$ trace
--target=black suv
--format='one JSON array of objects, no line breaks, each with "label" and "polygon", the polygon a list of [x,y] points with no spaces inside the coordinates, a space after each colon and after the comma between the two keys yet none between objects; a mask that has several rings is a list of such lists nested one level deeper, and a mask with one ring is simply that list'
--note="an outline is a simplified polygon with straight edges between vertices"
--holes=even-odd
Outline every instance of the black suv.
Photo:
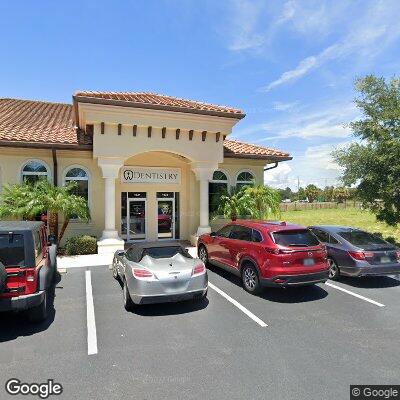
[{"label": "black suv", "polygon": [[44,321],[47,317],[47,301],[48,291],[52,286],[55,279],[57,270],[56,257],[56,245],[48,244],[45,225],[41,222],[21,221],[0,221],[0,311],[26,311],[30,322]]}]

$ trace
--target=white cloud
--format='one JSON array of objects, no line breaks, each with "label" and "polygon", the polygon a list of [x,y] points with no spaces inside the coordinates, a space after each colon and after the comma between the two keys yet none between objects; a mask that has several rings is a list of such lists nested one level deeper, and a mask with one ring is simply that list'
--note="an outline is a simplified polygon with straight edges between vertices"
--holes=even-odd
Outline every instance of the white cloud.
[{"label": "white cloud", "polygon": [[304,75],[309,71],[315,66],[317,62],[317,58],[313,56],[303,59],[295,69],[288,71],[282,74],[280,78],[272,82],[259,90],[264,91],[268,91],[277,86],[281,85],[285,83],[299,78]]},{"label": "white cloud", "polygon": [[273,103],[273,106],[274,110],[281,111],[287,111],[291,110],[297,106],[298,105],[298,101],[285,103],[286,102],[283,102],[277,101]]},{"label": "white cloud", "polygon": [[220,31],[226,38],[229,43],[228,48],[232,51],[238,52],[249,50],[258,51],[271,41],[278,28],[290,21],[294,16],[295,10],[294,1],[288,1],[279,7],[278,11],[273,10],[270,3],[260,0],[231,0],[230,3],[227,22]]},{"label": "white cloud", "polygon": [[264,38],[262,34],[257,31],[257,28],[263,8],[262,4],[258,1],[238,0],[232,0],[232,12],[228,34],[231,36],[231,43],[229,46],[229,50],[238,51],[256,48],[260,46],[264,43]]},{"label": "white cloud", "polygon": [[314,106],[311,111],[307,112],[303,107],[299,112],[285,113],[284,116],[268,122],[255,125],[240,132],[237,137],[245,137],[251,135],[256,135],[260,137],[260,133],[263,134],[261,138],[252,141],[254,142],[261,143],[277,139],[285,139],[297,137],[297,138],[308,139],[319,137],[332,138],[347,138],[351,133],[351,129],[346,125],[357,118],[359,113],[355,105],[347,101],[327,105],[325,104],[320,105],[324,109],[316,110]]},{"label": "white cloud", "polygon": [[278,163],[278,167],[264,172],[264,183],[267,185],[278,188],[285,188],[291,185],[292,182],[290,182],[289,176],[292,171],[292,169],[287,162]]},{"label": "white cloud", "polygon": [[400,25],[398,22],[398,16],[400,12],[400,3],[396,0],[389,0],[385,1],[375,1],[371,2],[369,7],[366,7],[366,11],[360,18],[356,19],[347,27],[348,31],[342,38],[315,55],[309,56],[300,61],[294,69],[282,73],[280,77],[260,89],[266,92],[280,85],[297,80],[311,71],[330,61],[344,58],[350,56],[355,57],[360,56],[364,58],[371,58],[375,57],[379,54],[388,46],[399,39],[400,35]]},{"label": "white cloud", "polygon": [[[331,153],[338,147],[338,145],[328,144],[322,144],[324,145],[312,146],[307,148],[304,154],[304,159],[310,166],[317,167],[320,169],[339,171],[342,169],[333,161]],[[342,147],[350,142],[344,142],[339,145],[339,147]]]}]

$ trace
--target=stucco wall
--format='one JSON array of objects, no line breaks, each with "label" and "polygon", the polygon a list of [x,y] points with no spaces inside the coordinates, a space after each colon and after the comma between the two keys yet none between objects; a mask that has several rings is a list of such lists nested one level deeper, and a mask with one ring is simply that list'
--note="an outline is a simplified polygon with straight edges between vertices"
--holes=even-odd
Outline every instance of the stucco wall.
[{"label": "stucco wall", "polygon": [[[89,206],[91,214],[91,222],[87,224],[77,221],[71,221],[65,234],[65,238],[73,235],[82,234],[88,234],[100,236],[104,225],[104,188],[100,170],[90,151],[63,151],[57,150],[58,170],[58,180],[59,184],[63,184],[66,170],[72,166],[80,166],[87,170],[89,177]],[[24,164],[29,160],[35,160],[42,161],[47,167],[50,172],[50,180],[53,181],[54,170],[51,150],[30,148],[32,149],[0,147],[0,185],[20,183],[22,178],[21,174],[21,170]],[[60,220],[60,227],[63,220]]]},{"label": "stucco wall", "polygon": [[[120,230],[121,200],[121,191],[144,191],[148,193],[148,217],[150,222],[148,226],[149,239],[155,239],[157,234],[156,197],[156,191],[180,192],[181,216],[181,223],[180,228],[181,238],[188,239],[190,235],[195,233],[199,224],[199,184],[190,168],[189,160],[174,154],[162,152],[149,152],[130,157],[125,161],[125,165],[141,166],[181,167],[182,175],[181,185],[159,184],[122,184],[119,178],[116,182],[116,228]],[[81,166],[86,169],[89,175],[89,205],[92,219],[89,225],[78,221],[72,221],[67,229],[65,237],[73,235],[86,233],[100,237],[104,226],[104,182],[97,161],[89,151],[59,151],[57,152],[58,166],[58,182],[62,185],[66,169],[71,166]],[[51,180],[54,173],[51,150],[12,148],[0,147],[0,186],[6,183],[14,184],[21,181],[21,169],[25,162],[31,159],[42,160],[50,170]],[[263,184],[263,169],[265,162],[261,160],[253,160],[226,158],[223,163],[219,164],[219,168],[226,172],[231,186],[235,185],[235,180],[238,173],[244,170],[250,170],[254,175],[258,184]]]}]

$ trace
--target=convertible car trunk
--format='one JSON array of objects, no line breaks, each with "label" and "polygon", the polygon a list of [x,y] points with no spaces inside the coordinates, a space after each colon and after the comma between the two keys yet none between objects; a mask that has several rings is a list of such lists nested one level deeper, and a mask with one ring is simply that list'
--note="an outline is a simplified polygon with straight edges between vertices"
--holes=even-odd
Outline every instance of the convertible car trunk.
[{"label": "convertible car trunk", "polygon": [[185,290],[189,283],[191,278],[194,265],[194,260],[185,257],[180,254],[177,254],[170,258],[161,258],[159,259],[153,258],[147,255],[141,260],[140,265],[148,269],[157,277],[159,281],[164,287],[166,291],[170,290],[175,291],[180,289]]}]

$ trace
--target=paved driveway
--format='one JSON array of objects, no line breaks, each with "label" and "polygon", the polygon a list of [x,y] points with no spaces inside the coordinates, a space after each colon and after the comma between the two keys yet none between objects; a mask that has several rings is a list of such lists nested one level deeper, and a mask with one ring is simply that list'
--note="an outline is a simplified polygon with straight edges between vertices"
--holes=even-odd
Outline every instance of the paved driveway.
[{"label": "paved driveway", "polygon": [[209,270],[210,286],[208,300],[198,304],[188,303],[147,306],[136,313],[128,313],[123,309],[121,287],[111,276],[111,272],[105,266],[69,269],[55,288],[54,308],[48,322],[36,327],[27,325],[20,316],[1,315],[0,352],[0,399],[12,398],[3,390],[6,379],[14,377],[26,382],[42,382],[51,378],[63,385],[64,391],[60,398],[71,399],[265,399],[349,399],[349,384],[399,384],[400,281],[387,277],[336,282],[331,286],[325,284],[288,290],[271,289],[258,298],[243,291],[237,278],[215,268]]}]

